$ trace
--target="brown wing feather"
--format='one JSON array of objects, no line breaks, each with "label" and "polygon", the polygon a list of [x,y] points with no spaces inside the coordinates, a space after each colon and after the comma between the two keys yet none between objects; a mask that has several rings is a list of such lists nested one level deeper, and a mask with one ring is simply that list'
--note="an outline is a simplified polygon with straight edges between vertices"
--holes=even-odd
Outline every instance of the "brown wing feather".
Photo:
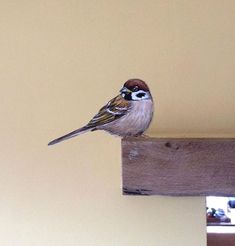
[{"label": "brown wing feather", "polygon": [[121,95],[118,95],[118,96],[109,101],[105,106],[101,108],[97,114],[93,117],[87,125],[87,127],[95,127],[109,123],[125,115],[128,110],[129,110],[130,106],[129,102],[124,99]]}]

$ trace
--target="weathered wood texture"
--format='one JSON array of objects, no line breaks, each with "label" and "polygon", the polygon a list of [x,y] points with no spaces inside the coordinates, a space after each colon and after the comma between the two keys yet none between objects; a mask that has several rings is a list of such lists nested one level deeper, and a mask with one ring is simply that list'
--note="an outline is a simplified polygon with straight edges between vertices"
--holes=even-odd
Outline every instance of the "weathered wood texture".
[{"label": "weathered wood texture", "polygon": [[235,234],[215,233],[208,233],[207,236],[207,246],[234,246],[235,244]]},{"label": "weathered wood texture", "polygon": [[122,140],[123,188],[123,194],[136,195],[161,195],[184,196],[199,196],[203,195],[228,196],[235,196],[235,139],[168,139],[146,138],[127,138]]}]

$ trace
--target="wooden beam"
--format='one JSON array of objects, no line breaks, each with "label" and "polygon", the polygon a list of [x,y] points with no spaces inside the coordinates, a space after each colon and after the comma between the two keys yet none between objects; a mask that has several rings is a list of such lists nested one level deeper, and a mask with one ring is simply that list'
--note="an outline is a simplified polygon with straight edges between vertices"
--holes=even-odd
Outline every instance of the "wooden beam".
[{"label": "wooden beam", "polygon": [[205,196],[209,195],[222,196],[235,196],[235,139],[179,139],[135,138],[126,138],[122,140],[122,160],[123,194],[130,195],[161,195],[184,196]]},{"label": "wooden beam", "polygon": [[234,246],[235,242],[235,234],[233,233],[208,233],[207,236],[207,246]]}]

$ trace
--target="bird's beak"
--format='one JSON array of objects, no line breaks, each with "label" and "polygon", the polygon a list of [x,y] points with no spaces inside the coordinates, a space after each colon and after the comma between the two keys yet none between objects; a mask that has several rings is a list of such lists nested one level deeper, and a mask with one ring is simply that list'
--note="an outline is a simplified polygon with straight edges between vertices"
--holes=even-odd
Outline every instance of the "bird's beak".
[{"label": "bird's beak", "polygon": [[120,93],[124,93],[127,94],[131,93],[131,90],[130,90],[125,87],[123,87],[120,91]]}]

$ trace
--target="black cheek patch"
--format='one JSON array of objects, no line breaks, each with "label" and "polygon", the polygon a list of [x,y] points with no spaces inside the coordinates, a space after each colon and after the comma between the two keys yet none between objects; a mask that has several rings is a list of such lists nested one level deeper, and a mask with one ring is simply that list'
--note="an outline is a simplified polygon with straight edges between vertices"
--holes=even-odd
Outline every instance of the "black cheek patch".
[{"label": "black cheek patch", "polygon": [[145,95],[145,93],[138,93],[136,96],[140,98],[144,97]]}]

